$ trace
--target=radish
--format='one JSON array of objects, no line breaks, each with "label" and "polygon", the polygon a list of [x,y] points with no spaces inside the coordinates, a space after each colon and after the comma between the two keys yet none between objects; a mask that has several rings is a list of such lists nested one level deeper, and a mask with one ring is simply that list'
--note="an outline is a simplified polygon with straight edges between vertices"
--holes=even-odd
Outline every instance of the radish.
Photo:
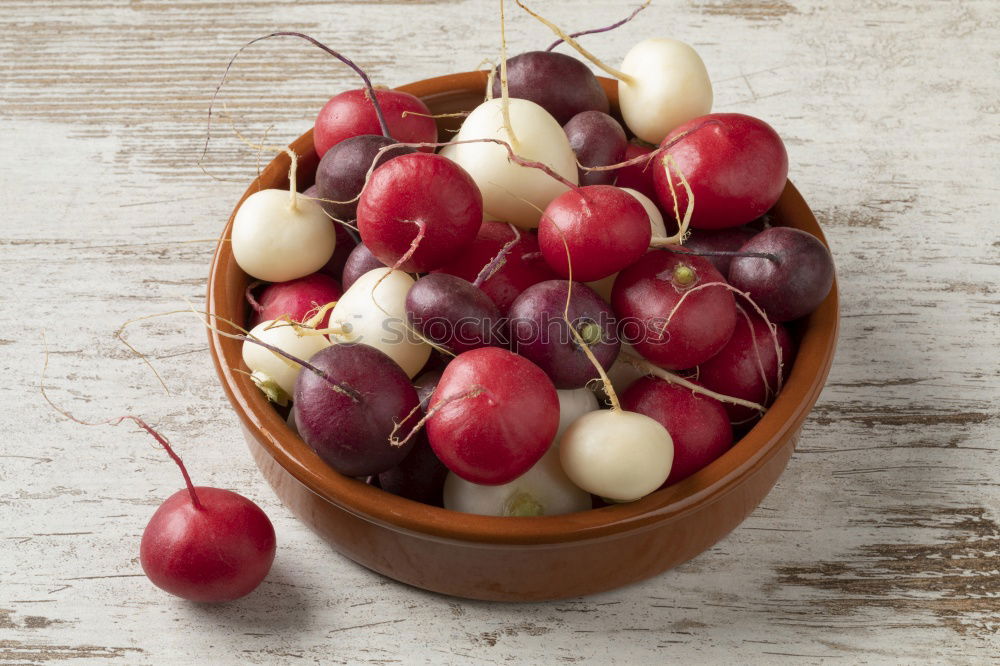
[{"label": "radish", "polygon": [[[474,242],[449,262],[435,271],[452,274],[472,282],[478,279],[483,271],[499,254],[504,253],[501,265],[492,274],[486,275],[479,286],[494,302],[502,314],[506,314],[510,306],[520,293],[532,285],[558,277],[545,262],[539,251],[537,237],[529,232],[522,232],[516,242],[514,232],[509,225],[497,222],[485,221],[482,225]],[[505,253],[504,248],[511,243]]]},{"label": "radish", "polygon": [[[791,367],[795,352],[794,342],[786,327],[778,323],[773,334],[765,321],[754,312],[746,312],[740,308],[734,333],[727,343],[717,354],[700,365],[698,375],[700,384],[716,392],[767,406],[774,400]],[[728,403],[725,407],[732,423],[741,423],[755,418],[761,412],[744,406]]]},{"label": "radish", "polygon": [[133,422],[154,438],[178,466],[187,487],[172,495],[157,508],[144,530],[140,543],[140,563],[145,574],[153,584],[171,594],[195,602],[223,602],[238,599],[252,592],[268,574],[275,556],[276,542],[273,526],[264,512],[251,500],[228,490],[193,485],[185,465],[166,439],[139,417],[128,415],[101,422],[88,422],[77,418],[54,403],[49,397],[45,387],[45,374],[48,364],[48,351],[46,347],[40,389],[43,398],[51,408],[73,422],[86,426],[117,425],[127,420]]},{"label": "radish", "polygon": [[[377,167],[389,160],[404,154],[414,153],[414,149],[404,146],[397,146],[394,139],[385,136],[365,134],[351,137],[333,145],[322,157],[316,171],[316,186],[319,197],[324,200],[322,204],[332,217],[342,220],[355,220],[359,196],[365,184],[368,173],[374,163]],[[381,151],[388,146],[395,146],[389,150]]]},{"label": "radish", "polygon": [[684,248],[699,256],[703,256],[714,265],[723,277],[728,277],[729,269],[735,253],[758,232],[754,230],[743,226],[716,230],[702,229],[694,230],[684,242]]},{"label": "radish", "polygon": [[[243,361],[250,370],[253,381],[271,401],[281,405],[286,405],[294,390],[295,383],[302,368],[300,364],[278,354],[251,341],[244,341],[242,352]],[[277,321],[268,320],[260,323],[250,331],[249,337],[266,343],[304,361],[310,361],[315,354],[331,345],[326,336],[307,328]]]},{"label": "radish", "polygon": [[417,441],[410,436],[392,441],[397,433],[408,435],[416,422],[415,412],[420,409],[417,395],[406,374],[389,356],[365,344],[340,344],[330,346],[315,354],[309,362],[314,368],[300,374],[294,393],[297,427],[302,438],[330,467],[347,476],[362,477],[383,472],[399,464]]},{"label": "radish", "polygon": [[434,452],[452,472],[473,483],[497,485],[510,482],[530,469],[547,450],[558,428],[559,403],[554,386],[544,372],[525,358],[499,348],[485,347],[461,354],[447,366],[431,399],[426,422],[427,435]]},{"label": "radish", "polygon": [[350,288],[360,276],[372,270],[379,268],[385,268],[385,265],[375,257],[364,243],[359,243],[351,252],[345,263],[342,274],[342,285],[345,290]]},{"label": "radish", "polygon": [[680,481],[706,466],[727,451],[733,444],[733,434],[725,406],[716,400],[654,377],[644,377],[635,382],[620,398],[624,409],[644,414],[654,419],[664,427],[670,435],[674,446],[673,465],[664,485],[670,485]]},{"label": "radish", "polygon": [[370,270],[357,279],[339,300],[330,313],[331,327],[341,327],[340,332],[331,333],[331,337],[336,343],[360,342],[382,351],[395,361],[410,377],[415,376],[425,364],[430,355],[431,347],[408,328],[406,314],[406,298],[415,281],[405,273],[387,268]]},{"label": "radish", "polygon": [[[612,165],[621,162],[625,157],[627,142],[626,134],[619,123],[608,114],[597,111],[585,111],[575,115],[564,125],[564,129],[579,163],[588,167]],[[581,169],[577,171],[579,185],[614,184],[616,171],[585,171]]]},{"label": "radish", "polygon": [[234,259],[245,272],[256,279],[272,282],[283,282],[306,276],[319,270],[331,259],[336,246],[336,233],[322,208],[317,202],[293,191],[266,189],[252,194],[241,204],[234,217],[231,234],[231,243]]},{"label": "radish", "polygon": [[389,493],[415,501],[435,506],[443,506],[443,491],[448,470],[431,448],[425,437],[417,437],[412,449],[400,463],[378,475],[379,487]]},{"label": "radish", "polygon": [[308,315],[324,305],[337,301],[344,292],[335,279],[323,273],[315,273],[292,281],[271,284],[264,288],[256,299],[256,306],[250,322],[255,326],[262,321],[275,320],[286,318],[291,321],[301,323],[307,319]]},{"label": "radish", "polygon": [[[584,387],[589,382],[599,377],[599,372],[589,359],[593,358],[604,368],[609,368],[618,354],[620,345],[617,335],[615,317],[610,307],[592,290],[584,285],[563,280],[551,280],[534,285],[525,290],[512,305],[509,312],[512,349],[544,370],[557,389],[572,389]],[[584,344],[589,348],[589,353],[584,351]]]},{"label": "radish", "polygon": [[[621,167],[616,170],[616,178],[615,183],[618,187],[638,191],[654,202],[657,198],[656,190],[653,180],[653,168],[651,161],[656,157],[652,155],[648,161]],[[623,160],[627,162],[640,156],[650,154],[654,148],[641,145],[633,141],[627,145]]]},{"label": "radish", "polygon": [[439,267],[473,241],[482,222],[483,200],[474,180],[459,166],[439,154],[414,153],[396,157],[375,169],[358,202],[357,221],[362,240],[375,256],[386,265],[412,272],[423,272]]},{"label": "radish", "polygon": [[788,158],[784,144],[774,129],[759,119],[737,113],[716,113],[697,118],[677,127],[663,140],[665,144],[686,133],[685,139],[676,143],[668,152],[674,163],[669,167],[665,158],[654,158],[650,165],[659,202],[667,211],[685,210],[689,203],[687,192],[675,185],[682,174],[690,186],[695,202],[690,224],[695,229],[715,229],[739,226],[754,220],[766,212],[777,202],[787,182]]},{"label": "radish", "polygon": [[[334,252],[330,259],[319,271],[335,279],[340,280],[343,269],[349,254],[358,242],[347,226],[336,221],[330,220],[334,227],[336,240]],[[312,185],[303,192],[303,196],[315,199],[319,198],[316,186]],[[336,217],[331,211],[330,204],[319,199],[321,206],[330,217]]]},{"label": "radish", "polygon": [[599,409],[597,398],[589,388],[580,388],[578,389],[569,389],[557,390],[557,395],[559,402],[559,424],[555,439],[555,443],[570,424],[585,413]]},{"label": "radish", "polygon": [[546,208],[539,227],[539,247],[546,262],[560,276],[582,281],[594,281],[608,276],[633,263],[648,250],[651,237],[651,225],[649,215],[637,198],[613,186],[593,185],[573,189],[557,197]]},{"label": "radish", "polygon": [[[540,106],[554,118],[558,124],[563,125],[576,115],[586,111],[609,112],[609,101],[600,83],[588,67],[577,59],[560,53],[541,51],[531,51],[514,56],[506,61],[507,77],[510,97],[528,100]],[[491,89],[493,98],[500,98],[502,94],[500,70],[498,65]]]},{"label": "radish", "polygon": [[619,105],[626,124],[637,137],[649,143],[659,143],[674,128],[694,118],[707,114],[711,109],[713,98],[712,86],[704,63],[692,47],[676,40],[661,38],[647,39],[633,46],[624,58],[620,71],[610,67],[591,54],[557,26],[526,7],[521,0],[516,0],[519,6],[548,27],[568,44],[601,69],[618,80]]},{"label": "radish", "polygon": [[733,286],[750,293],[754,300],[772,320],[781,322],[794,320],[806,315],[818,308],[832,288],[835,270],[832,256],[826,246],[809,233],[789,227],[771,227],[754,236],[740,248],[740,253],[767,253],[775,258],[743,256],[734,258],[730,267],[730,275]]},{"label": "radish", "polygon": [[433,142],[437,140],[437,128],[428,108],[419,98],[404,92],[389,90],[375,90],[374,94],[384,114],[387,129],[383,130],[370,96],[364,88],[342,92],[330,99],[318,114],[315,124],[313,137],[317,155],[323,158],[332,147],[349,138],[362,135],[379,135],[390,136],[400,142]]},{"label": "radish", "polygon": [[444,488],[444,507],[451,510],[482,515],[520,517],[566,514],[590,509],[592,504],[590,495],[573,484],[562,469],[557,451],[553,447],[526,472],[510,482],[499,485],[483,485],[470,482],[453,473],[448,473]]},{"label": "radish", "polygon": [[455,139],[444,154],[467,171],[482,192],[484,212],[494,219],[506,221],[525,229],[537,228],[542,210],[569,186],[530,167],[522,166],[511,161],[507,150],[504,146],[488,142],[460,143],[465,140],[498,139],[509,144],[516,155],[525,160],[542,162],[567,181],[577,184],[576,159],[568,140],[559,123],[539,105],[525,99],[509,99],[509,128],[505,123],[503,99],[492,99],[480,104],[467,117]]},{"label": "radish", "polygon": [[[737,315],[735,300],[720,274],[706,259],[685,253],[656,250],[646,254],[637,262],[620,273],[612,290],[612,306],[623,322],[620,334],[623,340],[631,343],[641,355],[660,366],[670,369],[685,369],[706,361],[720,351],[732,335]],[[710,283],[723,283],[716,287]]]},{"label": "radish", "polygon": [[570,425],[559,440],[559,454],[564,471],[575,484],[586,491],[615,502],[624,502],[639,499],[659,488],[668,476],[673,461],[673,446],[670,436],[660,423],[649,417],[635,412],[613,409],[595,411],[584,414]]},{"label": "radish", "polygon": [[406,300],[406,309],[409,322],[421,335],[456,354],[481,347],[499,344],[500,339],[496,332],[501,323],[499,309],[486,294],[471,283],[456,276],[443,273],[437,273],[421,277],[409,291]]}]

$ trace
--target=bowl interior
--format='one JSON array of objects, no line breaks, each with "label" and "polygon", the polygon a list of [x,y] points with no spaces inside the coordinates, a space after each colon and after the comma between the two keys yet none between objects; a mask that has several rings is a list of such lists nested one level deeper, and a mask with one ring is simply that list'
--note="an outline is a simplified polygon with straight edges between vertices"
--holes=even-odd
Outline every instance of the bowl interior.
[{"label": "bowl interior", "polygon": [[[833,358],[839,321],[837,283],[821,306],[801,323],[798,355],[783,390],[759,423],[724,455],[689,478],[634,502],[567,515],[532,518],[503,518],[457,513],[403,499],[342,475],[328,467],[287,425],[246,375],[242,374],[241,343],[209,330],[210,346],[219,376],[237,415],[281,466],[314,493],[345,510],[392,529],[419,533],[428,537],[495,544],[520,544],[574,542],[647,526],[723,497],[774,454],[800,427],[822,390]],[[232,216],[216,251],[209,280],[207,307],[210,314],[242,324],[246,318],[244,295],[249,280],[233,259],[229,242]],[[422,98],[434,114],[472,110],[483,98],[486,80],[484,71],[437,77],[398,88]],[[790,181],[771,214],[777,224],[805,230],[827,243],[813,215]],[[289,158],[284,153],[275,158],[245,192],[241,201],[261,188],[288,188]],[[299,156],[299,185],[302,190],[312,183],[317,163],[310,130],[291,145]],[[461,118],[439,119],[440,140],[447,141],[461,122]],[[613,80],[600,79],[617,114],[617,86]]]}]

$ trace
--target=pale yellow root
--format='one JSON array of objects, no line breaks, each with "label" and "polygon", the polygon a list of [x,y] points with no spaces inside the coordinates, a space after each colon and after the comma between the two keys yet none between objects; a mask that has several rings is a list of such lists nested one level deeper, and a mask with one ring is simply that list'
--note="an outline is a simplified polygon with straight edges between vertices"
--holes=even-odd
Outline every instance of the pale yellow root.
[{"label": "pale yellow root", "polygon": [[707,396],[722,402],[742,406],[762,412],[766,412],[766,408],[760,404],[738,398],[723,395],[700,386],[680,376],[670,372],[644,359],[624,352],[619,358],[648,374],[688,389],[695,393]]},{"label": "pale yellow root", "polygon": [[[666,170],[667,182],[673,202],[674,218],[680,221],[678,231],[675,235],[665,238],[652,238],[649,247],[663,247],[669,245],[681,245],[686,237],[693,213],[695,201],[694,195],[689,183],[671,155],[667,154],[661,159]],[[671,173],[671,165],[676,170],[682,186],[685,190],[688,199],[683,218],[679,215],[679,202],[673,181],[673,177]]]},{"label": "pale yellow root", "polygon": [[508,133],[512,147],[516,150],[518,146],[518,141],[510,120],[509,107],[509,96],[507,72],[507,62],[505,28],[505,23],[504,0],[500,0],[501,53],[500,74],[502,101],[502,111],[504,126]]},{"label": "pale yellow root", "polygon": [[[439,410],[449,404],[459,401],[476,397],[484,393],[485,389],[479,386],[474,386],[466,393],[461,395],[448,398],[442,400],[429,409],[425,416],[416,423],[403,440],[396,439],[396,435],[402,423],[394,423],[394,427],[390,434],[389,441],[392,446],[396,447],[400,447],[406,444],[426,423]],[[403,420],[403,423],[408,421],[421,407],[418,403],[407,415]]]}]

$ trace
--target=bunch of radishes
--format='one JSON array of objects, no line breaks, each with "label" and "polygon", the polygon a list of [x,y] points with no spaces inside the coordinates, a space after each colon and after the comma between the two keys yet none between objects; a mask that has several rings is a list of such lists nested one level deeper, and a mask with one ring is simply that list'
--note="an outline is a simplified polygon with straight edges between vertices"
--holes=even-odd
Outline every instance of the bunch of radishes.
[{"label": "bunch of radishes", "polygon": [[590,509],[594,500],[629,502],[687,477],[723,454],[778,394],[795,352],[787,323],[807,315],[823,301],[833,284],[833,262],[824,244],[803,231],[769,225],[767,214],[786,186],[787,155],[779,135],[763,121],[741,114],[711,112],[712,88],[703,62],[690,46],[670,39],[648,39],[632,47],[619,70],[597,63],[618,79],[622,126],[595,75],[582,61],[548,50],[502,58],[484,102],[470,112],[451,142],[439,145],[436,121],[422,101],[406,93],[365,87],[335,95],[319,113],[313,134],[320,162],[313,187],[303,192],[265,189],[248,197],[235,215],[231,247],[240,266],[257,281],[248,292],[253,326],[244,345],[244,360],[258,386],[278,405],[293,405],[288,419],[306,443],[334,469],[409,498],[465,512],[514,516],[546,515]]}]

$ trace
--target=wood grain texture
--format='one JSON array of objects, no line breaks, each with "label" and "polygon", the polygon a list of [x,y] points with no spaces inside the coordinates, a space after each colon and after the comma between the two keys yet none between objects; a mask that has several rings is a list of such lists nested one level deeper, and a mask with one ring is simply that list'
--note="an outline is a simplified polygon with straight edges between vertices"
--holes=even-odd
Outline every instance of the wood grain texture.
[{"label": "wood grain texture", "polygon": [[[1000,15],[994,1],[661,0],[618,32],[586,38],[593,50],[615,63],[641,37],[666,33],[696,45],[716,83],[716,109],[752,113],[775,125],[790,149],[791,176],[823,223],[837,259],[844,315],[837,359],[828,385],[777,488],[738,530],[697,559],[652,581],[590,598],[535,605],[464,602],[401,586],[342,559],[286,513],[258,476],[215,378],[200,325],[192,316],[173,315],[130,326],[128,338],[150,356],[172,392],[166,396],[146,367],[112,337],[123,321],[202,301],[212,242],[255,169],[256,154],[218,124],[202,174],[196,164],[204,140],[207,103],[229,56],[246,40],[275,29],[302,29],[335,44],[388,86],[475,66],[498,53],[496,5],[491,1],[352,2],[0,0],[0,212],[1,396],[0,477],[0,663],[437,663],[864,662],[988,663],[1000,653],[1000,353],[1000,194],[996,179],[1000,137]],[[131,426],[86,428],[67,422],[46,407],[37,391],[45,329],[50,349],[51,396],[84,419],[139,413],[171,437],[199,483],[235,489],[259,502],[276,523],[280,550],[273,572],[256,594],[225,607],[200,607],[167,597],[146,583],[137,561],[139,535],[155,506],[182,484],[172,462]],[[247,51],[220,99],[245,136],[283,143],[304,131],[329,95],[357,84],[345,68],[290,40],[273,40]],[[536,8],[571,30],[606,24],[626,14],[627,2],[535,0]],[[511,52],[543,47],[552,39],[544,28],[511,9]]]}]

